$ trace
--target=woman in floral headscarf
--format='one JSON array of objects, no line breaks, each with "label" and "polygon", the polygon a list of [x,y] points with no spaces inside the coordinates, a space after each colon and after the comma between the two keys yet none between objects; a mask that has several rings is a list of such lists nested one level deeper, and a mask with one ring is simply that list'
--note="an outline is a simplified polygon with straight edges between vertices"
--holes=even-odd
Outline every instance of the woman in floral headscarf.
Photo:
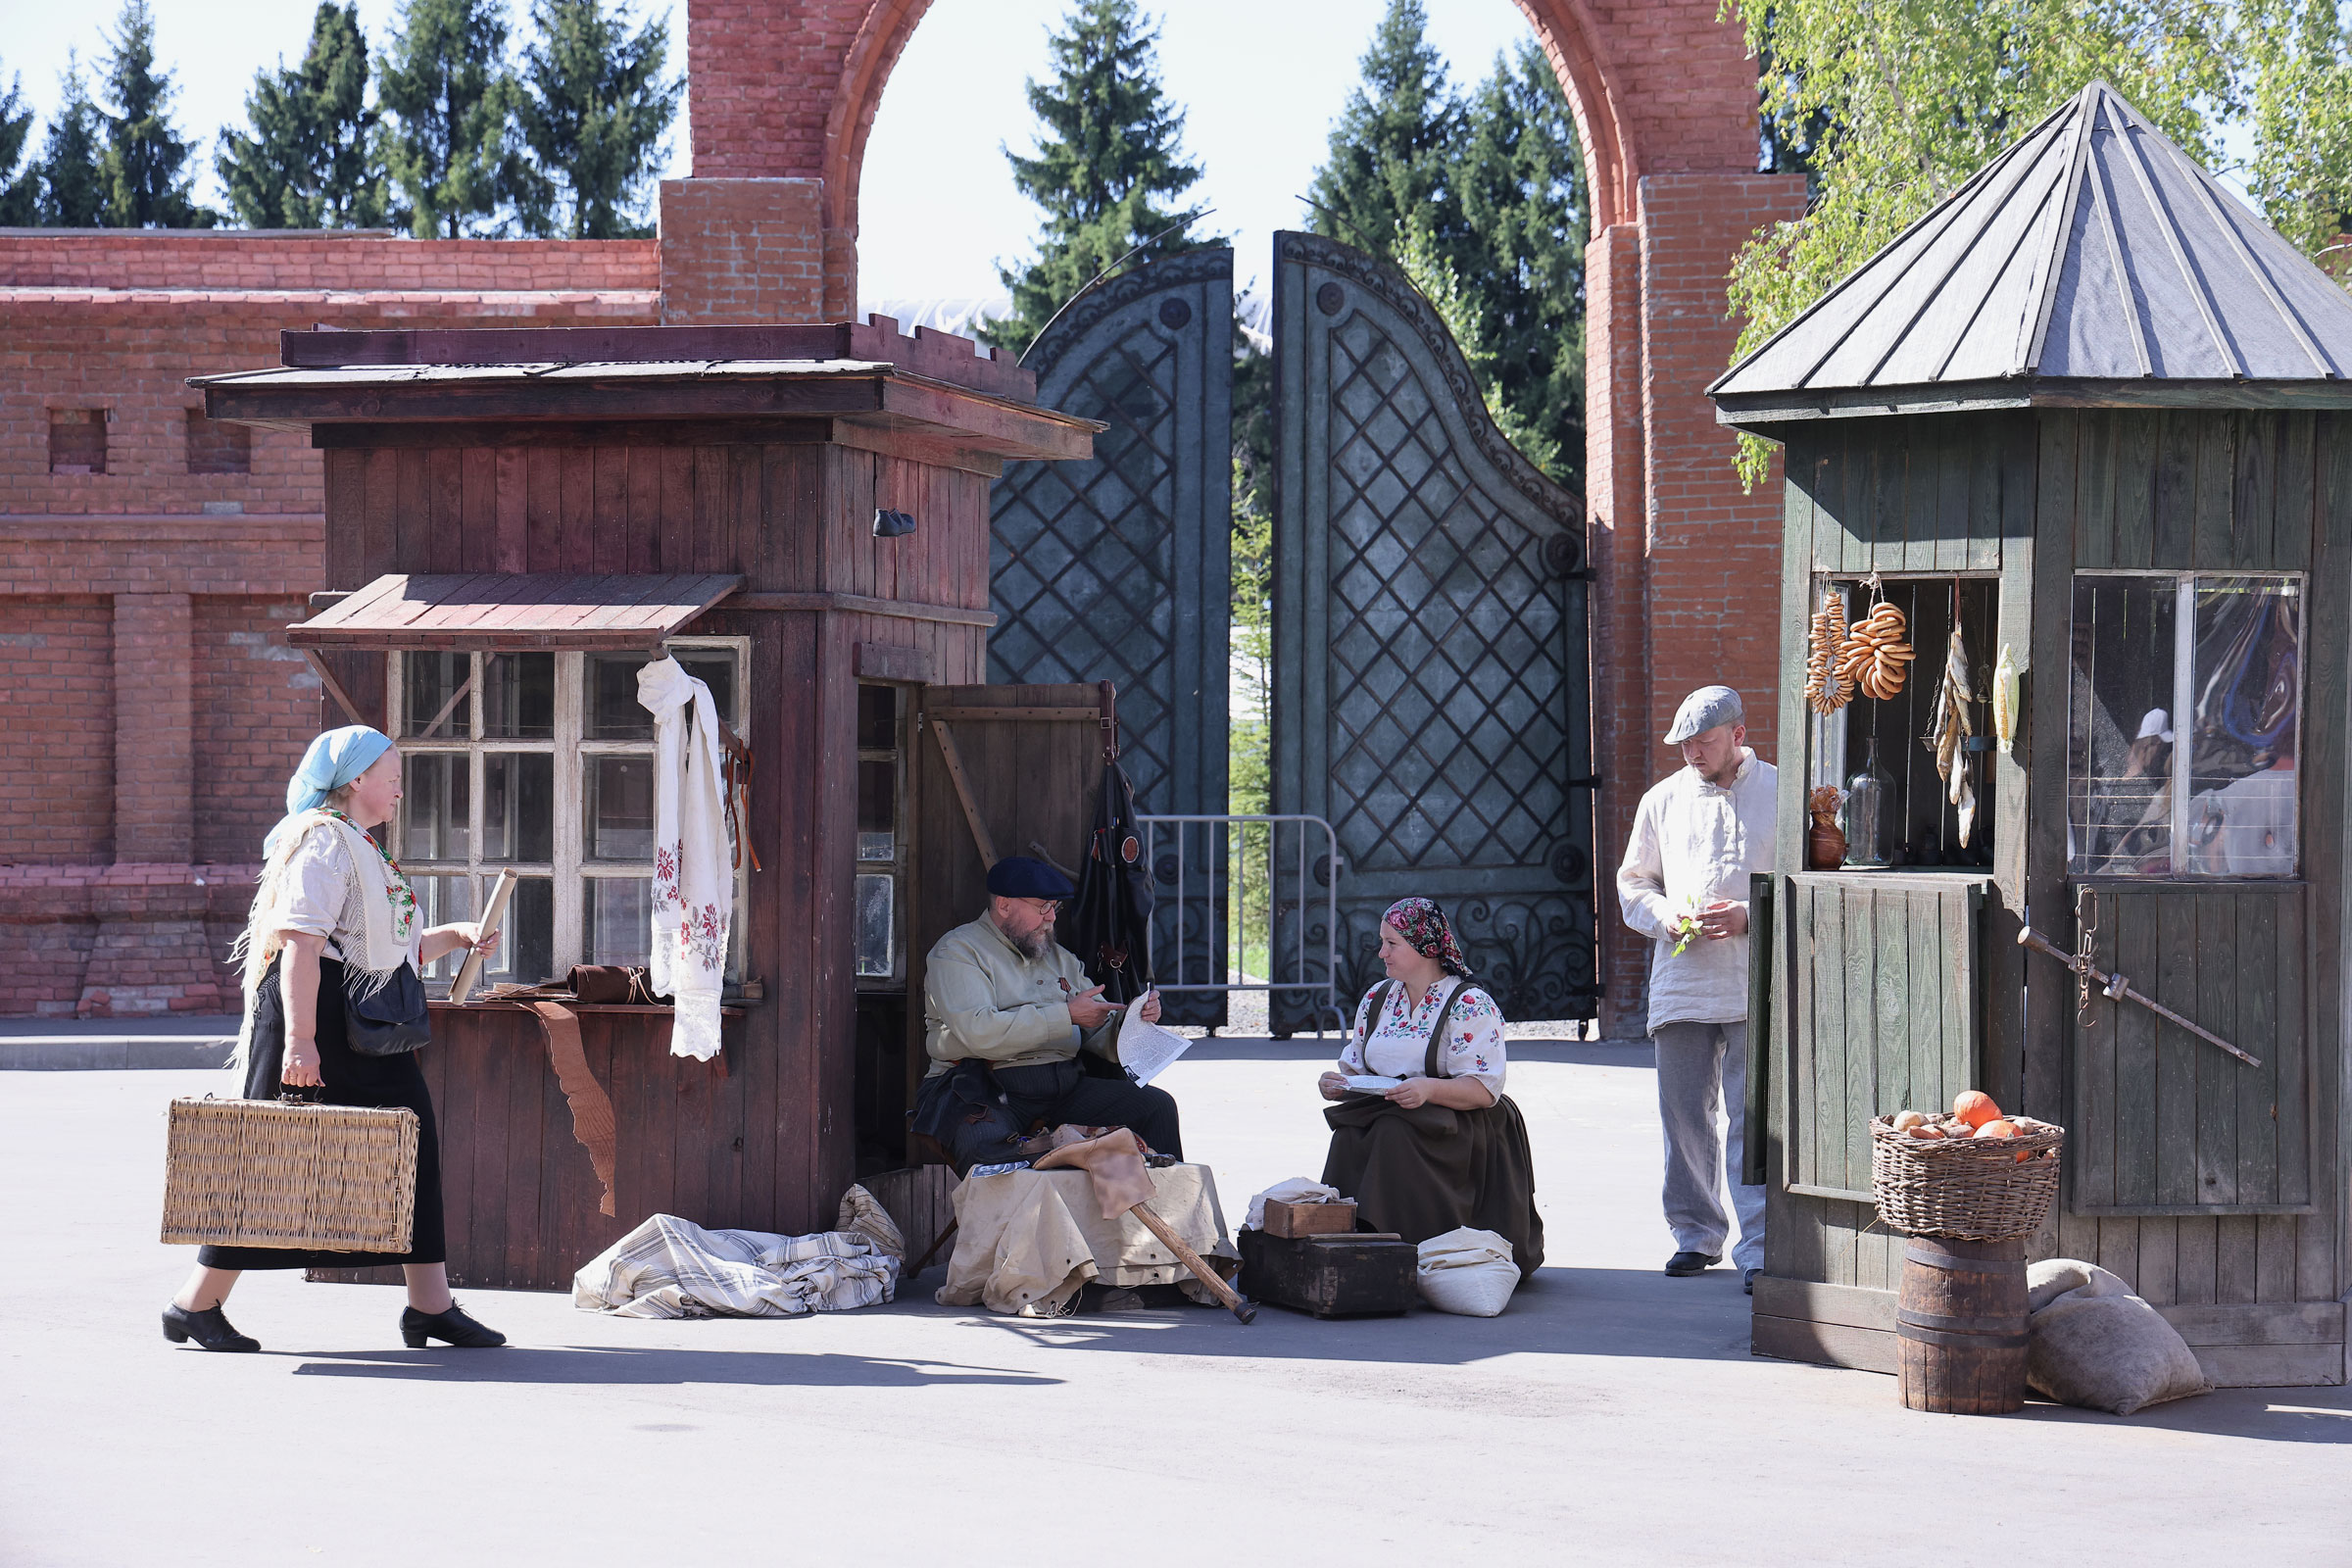
[{"label": "woman in floral headscarf", "polygon": [[[1340,1064],[1319,1081],[1333,1134],[1322,1181],[1356,1200],[1358,1227],[1416,1243],[1463,1226],[1495,1231],[1509,1240],[1523,1278],[1542,1263],[1544,1237],[1533,1195],[1532,1155],[1521,1112],[1503,1091],[1507,1064],[1499,1007],[1476,984],[1442,907],[1426,898],[1407,898],[1389,907],[1381,926],[1381,956],[1388,977],[1365,993]],[[1350,1088],[1350,1079],[1388,1078],[1396,1085]]]}]

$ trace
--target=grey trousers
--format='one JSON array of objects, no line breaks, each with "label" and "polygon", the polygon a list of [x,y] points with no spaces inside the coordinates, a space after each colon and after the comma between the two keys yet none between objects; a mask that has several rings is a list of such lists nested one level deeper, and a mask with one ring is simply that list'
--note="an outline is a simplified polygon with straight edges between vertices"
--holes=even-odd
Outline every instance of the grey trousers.
[{"label": "grey trousers", "polygon": [[[1653,1034],[1659,1105],[1664,1137],[1663,1209],[1678,1249],[1720,1256],[1731,1228],[1722,1199],[1728,1164],[1740,1231],[1733,1261],[1742,1270],[1764,1266],[1765,1187],[1737,1183],[1742,1162],[1746,1058],[1746,1024],[1740,1022],[1661,1024]],[[1719,1138],[1716,1121],[1728,1107],[1727,1125]]]}]

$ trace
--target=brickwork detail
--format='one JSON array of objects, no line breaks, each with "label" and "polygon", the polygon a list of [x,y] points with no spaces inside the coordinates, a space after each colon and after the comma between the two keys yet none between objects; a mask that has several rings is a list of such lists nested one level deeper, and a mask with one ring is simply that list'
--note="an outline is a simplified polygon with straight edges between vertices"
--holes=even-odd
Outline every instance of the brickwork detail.
[{"label": "brickwork detail", "polygon": [[662,183],[662,320],[682,324],[739,324],[822,318],[825,309],[822,182],[807,178],[695,178]]},{"label": "brickwork detail", "polygon": [[112,606],[106,598],[17,599],[7,601],[0,645],[9,678],[0,682],[0,733],[8,736],[0,760],[0,865],[61,866],[105,863],[114,859],[114,634]]},{"label": "brickwork detail", "polygon": [[282,813],[285,782],[319,727],[321,683],[306,660],[285,642],[284,628],[308,613],[302,599],[211,597],[194,601],[192,709],[202,715],[239,715],[236,725],[205,724],[196,732],[191,770],[195,860],[233,862],[257,858],[262,838]]}]

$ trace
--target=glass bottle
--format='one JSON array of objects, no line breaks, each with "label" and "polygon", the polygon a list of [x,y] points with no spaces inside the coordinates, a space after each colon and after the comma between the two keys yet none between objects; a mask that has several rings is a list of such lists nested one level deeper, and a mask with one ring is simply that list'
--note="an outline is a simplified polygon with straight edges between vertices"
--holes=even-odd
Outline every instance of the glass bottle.
[{"label": "glass bottle", "polygon": [[1875,734],[1869,741],[1865,765],[1847,781],[1843,827],[1848,841],[1843,864],[1848,868],[1883,868],[1893,864],[1895,805],[1892,778],[1880,761]]}]

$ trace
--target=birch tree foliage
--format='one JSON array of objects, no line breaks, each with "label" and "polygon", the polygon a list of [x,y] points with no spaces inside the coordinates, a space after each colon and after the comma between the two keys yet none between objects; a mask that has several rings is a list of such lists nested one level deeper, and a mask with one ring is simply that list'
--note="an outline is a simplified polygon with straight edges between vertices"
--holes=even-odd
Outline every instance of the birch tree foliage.
[{"label": "birch tree foliage", "polygon": [[[2332,0],[1724,0],[1725,15],[1743,23],[1751,52],[1768,44],[1775,67],[1760,82],[1764,115],[1797,122],[1818,115],[1829,130],[1812,154],[1816,196],[1804,217],[1761,229],[1734,260],[1729,304],[1744,322],[1736,355],[1748,354],[2091,80],[2104,78],[2195,160],[2221,170],[2224,125],[2241,122],[2252,135],[2253,162],[2241,172],[2268,220],[2310,254],[2328,257],[2352,195],[2352,50]],[[1772,444],[1743,436],[1738,465],[1751,486],[1766,476]]]}]

